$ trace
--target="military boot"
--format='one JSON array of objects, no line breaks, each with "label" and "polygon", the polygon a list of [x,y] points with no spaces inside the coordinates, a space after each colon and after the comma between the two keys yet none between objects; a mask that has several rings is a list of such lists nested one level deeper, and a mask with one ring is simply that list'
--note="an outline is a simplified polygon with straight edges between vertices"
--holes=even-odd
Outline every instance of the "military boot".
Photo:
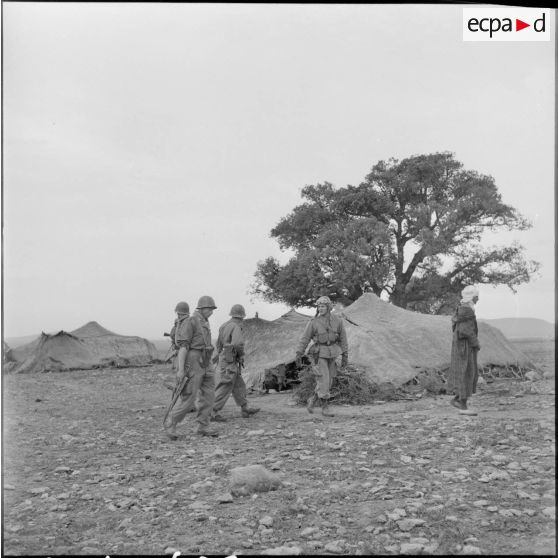
[{"label": "military boot", "polygon": [[170,421],[170,422],[165,423],[164,428],[167,435],[171,440],[175,440],[179,437],[178,436],[176,432],[176,425],[174,422]]},{"label": "military boot", "polygon": [[251,408],[246,407],[242,408],[241,413],[242,418],[248,418],[253,415],[260,411],[260,408]]},{"label": "military boot", "polygon": [[324,398],[321,399],[322,409],[322,415],[328,417],[332,417],[335,415],[329,411],[328,409],[329,407],[328,399]]},{"label": "military boot", "polygon": [[314,392],[310,398],[308,399],[306,407],[308,412],[312,414],[313,412],[313,408],[315,404],[318,400],[318,395]]},{"label": "military boot", "polygon": [[218,414],[215,414],[210,420],[213,422],[227,422],[227,419],[224,417]]},{"label": "military boot", "polygon": [[465,410],[467,409],[466,398],[465,400],[459,399],[458,399],[457,395],[456,398],[452,399],[449,403],[460,410]]},{"label": "military boot", "polygon": [[214,437],[218,437],[219,435],[217,431],[215,430],[210,429],[204,426],[200,425],[197,430],[197,434],[201,436]]}]

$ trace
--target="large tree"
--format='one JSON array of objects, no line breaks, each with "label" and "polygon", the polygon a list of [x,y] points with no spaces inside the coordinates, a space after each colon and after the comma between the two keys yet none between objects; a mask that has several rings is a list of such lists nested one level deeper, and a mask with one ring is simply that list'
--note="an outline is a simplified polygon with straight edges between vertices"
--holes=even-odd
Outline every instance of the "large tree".
[{"label": "large tree", "polygon": [[520,284],[528,281],[539,265],[535,262],[526,260],[521,246],[487,247],[482,243],[484,231],[525,230],[531,226],[514,208],[503,203],[493,178],[465,168],[451,153],[444,152],[378,162],[360,185],[335,189],[330,183],[306,186],[300,192],[304,201],[272,229],[271,236],[277,239],[282,250],[293,250],[294,256],[284,266],[272,257],[258,263],[252,292],[269,301],[283,302],[293,306],[308,306],[323,293],[344,304],[349,304],[365,292],[386,293],[394,305],[430,313],[448,313],[457,301],[461,290],[467,284],[507,285],[512,291]]}]

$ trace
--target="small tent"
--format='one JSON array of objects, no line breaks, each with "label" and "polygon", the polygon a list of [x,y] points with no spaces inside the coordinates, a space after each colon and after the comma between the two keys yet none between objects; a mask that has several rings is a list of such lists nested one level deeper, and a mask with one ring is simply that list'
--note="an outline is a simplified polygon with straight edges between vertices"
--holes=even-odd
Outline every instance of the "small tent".
[{"label": "small tent", "polygon": [[61,331],[55,334],[42,333],[36,340],[28,344],[12,350],[12,354],[16,361],[15,365],[10,368],[15,373],[58,371],[80,369],[88,369],[113,366],[121,367],[126,366],[142,366],[150,364],[158,358],[158,352],[155,346],[147,340],[140,337],[119,335],[107,330],[93,321],[71,332]]},{"label": "small tent", "polygon": [[[390,382],[397,387],[411,380],[423,369],[444,369],[449,368],[452,333],[450,316],[438,316],[422,314],[397,307],[381,300],[373,293],[366,293],[351,305],[334,312],[344,319],[349,345],[349,361],[358,367],[364,369],[371,380],[378,383]],[[245,320],[246,354],[245,378],[248,386],[261,388],[265,370],[294,361],[297,344],[310,317],[292,310],[275,321],[256,319]],[[511,344],[498,329],[479,322],[479,340],[481,347],[478,358],[480,366],[514,366],[525,368],[532,366],[528,358]]]}]

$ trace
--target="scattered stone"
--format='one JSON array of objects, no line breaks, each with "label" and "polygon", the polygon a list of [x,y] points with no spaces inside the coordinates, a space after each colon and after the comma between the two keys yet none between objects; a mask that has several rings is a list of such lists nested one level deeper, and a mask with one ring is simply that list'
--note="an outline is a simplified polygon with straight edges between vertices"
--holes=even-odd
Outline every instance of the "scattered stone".
[{"label": "scattered stone", "polygon": [[259,524],[264,526],[267,527],[271,527],[273,524],[274,520],[272,516],[266,515],[268,516],[265,516],[259,520]]},{"label": "scattered stone", "polygon": [[257,430],[249,431],[245,434],[248,436],[258,436],[263,435],[265,431],[262,428],[261,430]]},{"label": "scattered stone", "polygon": [[408,518],[410,519],[404,519],[397,521],[398,528],[402,531],[408,531],[412,530],[412,529],[417,526],[422,525],[426,522],[425,521],[421,519],[414,519]]},{"label": "scattered stone", "polygon": [[224,493],[218,497],[218,503],[224,504],[227,503],[232,503],[234,500],[232,494],[228,493]]},{"label": "scattered stone", "polygon": [[471,545],[464,545],[461,554],[466,555],[481,555],[482,553],[481,549],[478,547]]},{"label": "scattered stone", "polygon": [[456,516],[450,515],[448,516],[445,517],[445,518],[447,521],[456,522],[458,521],[458,518]]},{"label": "scattered stone", "polygon": [[170,554],[172,555],[177,552],[180,552],[179,549],[172,547],[169,546],[164,549],[164,554]]},{"label": "scattered stone", "polygon": [[5,490],[15,490],[15,487],[9,484],[5,484],[4,487]]},{"label": "scattered stone", "polygon": [[200,501],[196,501],[189,505],[188,508],[192,510],[197,511],[205,510],[208,508],[208,504],[206,502]]},{"label": "scattered stone", "polygon": [[68,467],[63,466],[59,466],[53,471],[56,472],[71,472],[71,469]]},{"label": "scattered stone", "polygon": [[531,370],[525,373],[525,378],[528,380],[533,382],[538,381],[541,379],[541,374],[535,370]]},{"label": "scattered stone", "polygon": [[42,494],[48,492],[49,488],[47,487],[36,487],[38,488],[33,488],[29,490],[30,493],[35,495]]},{"label": "scattered stone", "polygon": [[530,517],[534,516],[536,513],[536,511],[531,509],[523,509],[523,514],[524,514]]},{"label": "scattered stone", "polygon": [[405,509],[400,508],[396,508],[391,512],[386,512],[386,516],[390,519],[394,521],[397,521],[403,517],[405,517],[407,514],[405,510]]},{"label": "scattered stone", "polygon": [[493,513],[498,511],[498,507],[496,506],[489,506],[485,509],[488,511]]},{"label": "scattered stone", "polygon": [[556,510],[555,506],[553,507],[549,507],[545,508],[542,510],[542,514],[546,516],[552,518],[550,519],[555,519],[555,510]]},{"label": "scattered stone", "polygon": [[304,553],[301,547],[295,546],[288,547],[286,546],[280,546],[282,547],[272,548],[266,549],[261,552],[262,555],[300,555]]},{"label": "scattered stone", "polygon": [[488,505],[490,503],[486,500],[478,500],[474,502],[473,501],[473,505],[477,507],[483,507]]},{"label": "scattered stone", "polygon": [[414,555],[418,554],[423,550],[424,546],[423,544],[411,543],[402,543],[400,549],[400,554],[405,555]]},{"label": "scattered stone", "polygon": [[281,480],[274,474],[269,471],[264,467],[260,465],[248,465],[250,466],[237,467],[231,470],[231,494],[234,496],[248,495],[257,492],[264,492],[277,489],[282,485]]},{"label": "scattered stone", "polygon": [[428,539],[424,537],[412,537],[411,539],[410,537],[409,543],[416,544],[420,544],[425,545],[429,543],[430,542],[429,539]]},{"label": "scattered stone", "polygon": [[339,541],[333,541],[325,545],[324,549],[326,552],[330,552],[336,554],[343,554],[344,552],[343,547],[344,543],[345,542],[341,540]]},{"label": "scattered stone", "polygon": [[301,536],[306,537],[308,537],[312,535],[317,532],[318,532],[318,528],[312,527],[307,527],[309,528],[305,528],[301,533]]}]

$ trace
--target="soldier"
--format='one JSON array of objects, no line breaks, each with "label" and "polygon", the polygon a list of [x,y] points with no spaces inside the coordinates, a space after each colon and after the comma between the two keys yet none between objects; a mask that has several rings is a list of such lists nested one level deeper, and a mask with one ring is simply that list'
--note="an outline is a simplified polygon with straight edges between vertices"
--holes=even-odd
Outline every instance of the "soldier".
[{"label": "soldier", "polygon": [[260,408],[249,408],[246,396],[246,386],[241,373],[241,369],[244,364],[244,350],[243,321],[246,315],[244,307],[239,304],[234,304],[230,312],[231,319],[220,326],[217,342],[217,354],[212,361],[215,363],[219,362],[221,377],[216,389],[212,421],[221,422],[226,422],[226,419],[219,414],[231,394],[231,392],[237,405],[241,408],[241,417],[247,418],[258,412]]},{"label": "soldier", "polygon": [[215,379],[214,372],[210,365],[213,348],[211,344],[211,333],[208,319],[216,308],[213,298],[208,296],[202,296],[199,300],[196,312],[188,319],[183,320],[177,327],[175,335],[175,342],[179,349],[177,358],[178,364],[177,381],[181,381],[187,373],[190,379],[181,394],[181,400],[170,413],[169,421],[165,425],[166,434],[172,439],[177,439],[176,427],[196,404],[196,397],[199,391],[197,410],[198,434],[205,436],[218,436],[217,432],[208,428],[211,413],[215,396]]},{"label": "soldier", "polygon": [[174,371],[177,371],[177,362],[176,355],[178,351],[178,348],[175,342],[175,335],[177,328],[183,321],[189,317],[189,306],[187,302],[181,301],[176,305],[175,310],[177,317],[174,322],[173,326],[170,332],[171,346],[171,350],[174,354],[172,361],[172,367]]},{"label": "soldier", "polygon": [[335,359],[341,354],[341,367],[346,366],[348,361],[348,343],[345,329],[342,319],[331,314],[332,302],[327,296],[322,296],[317,301],[317,315],[308,324],[300,340],[296,353],[296,365],[300,368],[302,361],[302,356],[311,339],[314,343],[309,351],[314,355],[315,372],[317,379],[315,391],[308,401],[307,406],[308,412],[313,413],[313,407],[317,400],[321,400],[322,415],[330,417],[334,415],[328,411],[328,400],[330,396],[330,388],[337,371]]}]

